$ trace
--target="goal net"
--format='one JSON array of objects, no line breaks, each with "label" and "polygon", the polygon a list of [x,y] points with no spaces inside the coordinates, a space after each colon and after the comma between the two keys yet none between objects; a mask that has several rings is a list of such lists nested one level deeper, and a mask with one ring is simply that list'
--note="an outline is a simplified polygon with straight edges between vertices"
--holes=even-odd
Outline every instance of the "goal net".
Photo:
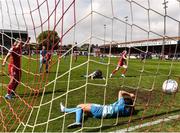
[{"label": "goal net", "polygon": [[[179,93],[167,94],[162,91],[162,85],[165,80],[172,79],[180,82],[179,68],[180,50],[179,46],[180,42],[180,16],[178,13],[180,10],[180,0],[174,0],[169,1],[163,0],[62,0],[0,0],[0,42],[1,54],[0,59],[2,63],[12,44],[20,38],[24,44],[28,37],[32,38],[25,48],[21,48],[21,79],[18,83],[17,88],[13,91],[15,95],[10,99],[6,99],[6,95],[9,82],[12,78],[8,71],[9,61],[8,59],[5,66],[0,65],[0,132],[66,132],[89,131],[93,132],[118,131],[178,131],[180,127],[178,124],[180,120],[180,97]],[[60,102],[66,107],[75,107],[79,104],[90,103],[105,105],[111,104],[117,101],[119,89],[135,94],[134,104],[135,112],[129,116],[111,118],[107,119],[103,118],[97,119],[83,113],[81,126],[69,129],[67,126],[75,122],[75,113],[62,113],[60,109]],[[127,64],[128,66],[126,74],[122,68],[110,78],[110,75],[117,66],[119,58],[122,54],[123,50],[127,50]],[[51,54],[51,58],[46,69],[48,63],[42,63],[42,70],[40,71],[42,45]],[[93,79],[86,76],[97,70],[101,70],[103,78],[97,79]]]}]

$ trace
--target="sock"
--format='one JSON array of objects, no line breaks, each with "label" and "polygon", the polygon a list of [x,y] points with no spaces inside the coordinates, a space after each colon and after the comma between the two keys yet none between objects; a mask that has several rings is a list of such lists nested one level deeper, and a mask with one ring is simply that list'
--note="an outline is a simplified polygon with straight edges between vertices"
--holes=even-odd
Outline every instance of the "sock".
[{"label": "sock", "polygon": [[125,74],[126,73],[126,69],[125,68],[122,72],[122,74]]},{"label": "sock", "polygon": [[117,69],[113,70],[112,74],[114,74],[118,71],[116,70]]},{"label": "sock", "polygon": [[80,108],[64,108],[64,112],[69,113],[74,113]]},{"label": "sock", "polygon": [[83,110],[80,108],[79,107],[77,111],[76,109],[76,123],[81,123]]},{"label": "sock", "polygon": [[76,123],[81,123],[83,110],[79,107],[75,108],[64,108],[64,112],[69,113],[76,113]]}]

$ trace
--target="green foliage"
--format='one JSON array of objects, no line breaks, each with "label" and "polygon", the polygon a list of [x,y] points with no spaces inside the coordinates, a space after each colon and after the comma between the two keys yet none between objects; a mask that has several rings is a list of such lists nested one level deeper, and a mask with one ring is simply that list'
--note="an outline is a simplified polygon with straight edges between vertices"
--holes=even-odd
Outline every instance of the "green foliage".
[{"label": "green foliage", "polygon": [[58,47],[58,45],[60,38],[58,35],[59,34],[55,31],[54,31],[49,30],[45,31],[39,34],[37,38],[37,41],[39,45],[39,49],[40,49],[42,48],[42,44],[43,45],[47,47],[47,49],[52,49],[50,48],[57,49]]}]

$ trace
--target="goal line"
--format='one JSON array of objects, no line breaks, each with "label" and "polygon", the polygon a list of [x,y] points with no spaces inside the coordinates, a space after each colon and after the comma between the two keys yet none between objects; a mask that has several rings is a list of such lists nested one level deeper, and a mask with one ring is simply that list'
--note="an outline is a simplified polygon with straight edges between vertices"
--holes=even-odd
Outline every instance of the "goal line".
[{"label": "goal line", "polygon": [[176,119],[180,118],[180,115],[173,115],[171,116],[166,117],[168,118],[163,118],[153,121],[142,124],[141,124],[134,126],[133,126],[119,130],[115,131],[116,132],[121,132],[134,131],[141,128],[146,127],[148,127],[159,124],[162,122],[167,122],[172,120],[176,120]]}]

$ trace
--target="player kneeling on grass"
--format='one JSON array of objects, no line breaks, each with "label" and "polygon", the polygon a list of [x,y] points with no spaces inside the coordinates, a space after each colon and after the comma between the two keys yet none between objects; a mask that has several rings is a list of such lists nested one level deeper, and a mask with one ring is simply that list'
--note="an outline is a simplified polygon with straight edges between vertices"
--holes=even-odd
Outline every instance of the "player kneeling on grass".
[{"label": "player kneeling on grass", "polygon": [[122,71],[122,75],[120,76],[125,77],[125,73],[126,73],[128,67],[127,64],[127,52],[125,49],[122,53],[121,57],[119,59],[118,64],[116,68],[116,70],[115,68],[111,74],[110,73],[110,78],[122,67],[125,69]]},{"label": "player kneeling on grass", "polygon": [[61,112],[70,113],[76,113],[76,122],[72,124],[71,124],[67,127],[70,128],[81,126],[82,119],[83,113],[89,113],[95,118],[115,118],[118,116],[129,116],[134,113],[134,109],[135,110],[133,105],[133,101],[135,97],[136,96],[132,93],[129,93],[125,91],[119,91],[118,96],[118,100],[112,104],[107,105],[103,105],[91,103],[81,104],[77,105],[77,107],[75,108],[67,108],[62,105],[62,103],[60,103],[60,108]]},{"label": "player kneeling on grass", "polygon": [[100,79],[104,79],[104,77],[102,75],[102,71],[101,70],[97,70],[92,73],[88,75],[84,75],[84,77],[89,77],[87,78],[95,79],[99,78]]}]

